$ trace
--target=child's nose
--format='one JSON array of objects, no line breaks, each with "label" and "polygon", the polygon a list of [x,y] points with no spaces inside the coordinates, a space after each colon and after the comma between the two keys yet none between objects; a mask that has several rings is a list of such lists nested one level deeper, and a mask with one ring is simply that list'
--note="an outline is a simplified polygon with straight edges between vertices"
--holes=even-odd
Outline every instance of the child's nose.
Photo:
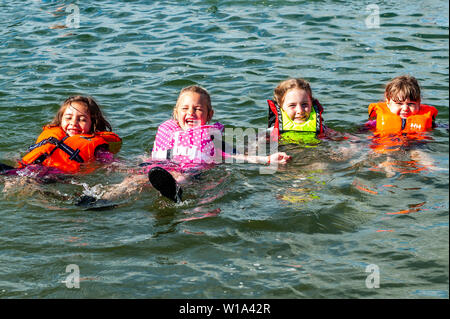
[{"label": "child's nose", "polygon": [[402,109],[405,110],[409,108],[409,107],[407,103],[403,103],[401,106]]}]

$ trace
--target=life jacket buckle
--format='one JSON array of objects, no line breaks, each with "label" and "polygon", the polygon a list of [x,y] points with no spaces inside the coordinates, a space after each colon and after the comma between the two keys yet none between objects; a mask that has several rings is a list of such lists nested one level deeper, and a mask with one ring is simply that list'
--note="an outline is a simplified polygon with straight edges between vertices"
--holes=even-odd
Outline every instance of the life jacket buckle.
[{"label": "life jacket buckle", "polygon": [[80,154],[80,150],[78,149],[76,149],[71,155],[69,158],[70,160],[74,160],[75,159],[78,163],[79,159],[78,157],[77,159],[79,152]]}]

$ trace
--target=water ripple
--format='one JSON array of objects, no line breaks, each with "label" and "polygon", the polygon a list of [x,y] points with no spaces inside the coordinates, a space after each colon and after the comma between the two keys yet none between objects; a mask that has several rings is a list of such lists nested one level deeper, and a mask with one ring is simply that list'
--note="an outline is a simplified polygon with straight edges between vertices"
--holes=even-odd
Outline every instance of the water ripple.
[{"label": "water ripple", "polygon": [[[339,1],[293,1],[287,0],[252,2],[244,0],[206,1],[79,1],[80,28],[67,25],[66,1],[32,1],[24,7],[22,1],[14,0],[0,3],[0,123],[0,162],[13,165],[53,116],[63,100],[74,93],[94,96],[125,143],[117,159],[122,163],[86,176],[73,177],[73,183],[31,184],[24,179],[1,176],[0,233],[0,259],[4,278],[0,296],[7,298],[405,298],[448,298],[448,187],[448,2],[398,2],[380,5],[380,28],[367,28],[365,3],[344,4]],[[267,102],[278,82],[288,77],[304,77],[310,81],[314,94],[325,107],[324,118],[330,128],[354,133],[367,118],[367,104],[383,99],[384,84],[397,74],[414,74],[422,85],[424,102],[438,107],[440,127],[434,130],[428,143],[419,148],[434,160],[434,168],[413,174],[410,159],[399,156],[393,178],[380,169],[384,157],[371,156],[368,137],[362,134],[350,159],[337,151],[353,145],[348,141],[326,141],[314,148],[283,147],[294,159],[274,175],[260,175],[258,165],[225,164],[204,173],[185,188],[186,200],[179,206],[164,200],[147,185],[131,196],[124,196],[116,209],[88,212],[72,204],[85,191],[82,182],[92,193],[119,182],[149,153],[158,125],[169,118],[181,87],[194,84],[202,85],[210,91],[215,112],[213,120],[234,128],[262,128],[267,126]],[[75,263],[81,267],[83,288],[76,291],[64,288],[65,266]],[[381,270],[382,289],[371,290],[364,287],[368,264],[377,264]]]}]

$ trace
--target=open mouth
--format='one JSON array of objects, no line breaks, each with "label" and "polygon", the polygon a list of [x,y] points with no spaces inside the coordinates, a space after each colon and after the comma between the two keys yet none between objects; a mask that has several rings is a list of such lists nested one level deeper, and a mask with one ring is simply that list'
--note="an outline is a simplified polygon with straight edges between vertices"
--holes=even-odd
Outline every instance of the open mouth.
[{"label": "open mouth", "polygon": [[72,129],[68,129],[67,132],[68,134],[73,135],[81,134],[81,131],[80,130]]},{"label": "open mouth", "polygon": [[295,117],[294,120],[294,122],[303,122],[307,119],[304,117]]},{"label": "open mouth", "polygon": [[201,124],[201,120],[195,119],[186,119],[185,122],[187,126],[193,127],[200,126]]}]

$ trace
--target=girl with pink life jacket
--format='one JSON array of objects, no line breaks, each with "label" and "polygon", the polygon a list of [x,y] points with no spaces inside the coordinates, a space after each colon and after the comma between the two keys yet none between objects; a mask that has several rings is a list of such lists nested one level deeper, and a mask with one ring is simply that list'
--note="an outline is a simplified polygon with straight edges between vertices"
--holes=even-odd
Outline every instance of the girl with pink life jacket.
[{"label": "girl with pink life jacket", "polygon": [[200,86],[193,85],[184,88],[180,91],[171,119],[164,122],[158,127],[150,159],[140,165],[142,168],[139,174],[135,174],[127,178],[110,192],[104,194],[103,198],[108,199],[124,193],[129,193],[136,190],[137,186],[141,185],[149,180],[153,186],[164,196],[176,202],[181,201],[182,190],[177,183],[186,182],[188,177],[215,164],[223,162],[224,157],[255,163],[270,164],[284,164],[292,158],[285,153],[279,152],[266,156],[254,156],[224,152],[224,146],[222,142],[222,135],[224,131],[224,127],[221,123],[209,124],[214,114],[209,93]]},{"label": "girl with pink life jacket", "polygon": [[[148,173],[150,182],[163,195],[175,201],[181,200],[181,189],[177,183],[186,180],[183,174],[193,170],[204,169],[213,164],[221,163],[224,158],[231,157],[255,163],[271,163],[285,164],[291,157],[281,151],[268,156],[249,156],[241,154],[231,154],[225,153],[221,142],[224,126],[220,123],[208,124],[214,114],[209,93],[202,87],[193,85],[182,89],[179,96],[173,112],[173,119],[168,120],[161,124],[158,129],[152,151],[152,160],[147,167],[151,169]],[[154,161],[168,161],[171,165],[158,166]]]},{"label": "girl with pink life jacket", "polygon": [[214,143],[214,139],[222,135],[224,128],[223,124],[217,123],[210,125],[201,125],[183,130],[176,120],[172,119],[165,122],[159,126],[152,151],[152,155],[151,159],[154,161],[169,160],[179,165],[181,170],[195,167],[204,166],[210,164],[217,163],[227,154],[220,150],[216,150]]}]

